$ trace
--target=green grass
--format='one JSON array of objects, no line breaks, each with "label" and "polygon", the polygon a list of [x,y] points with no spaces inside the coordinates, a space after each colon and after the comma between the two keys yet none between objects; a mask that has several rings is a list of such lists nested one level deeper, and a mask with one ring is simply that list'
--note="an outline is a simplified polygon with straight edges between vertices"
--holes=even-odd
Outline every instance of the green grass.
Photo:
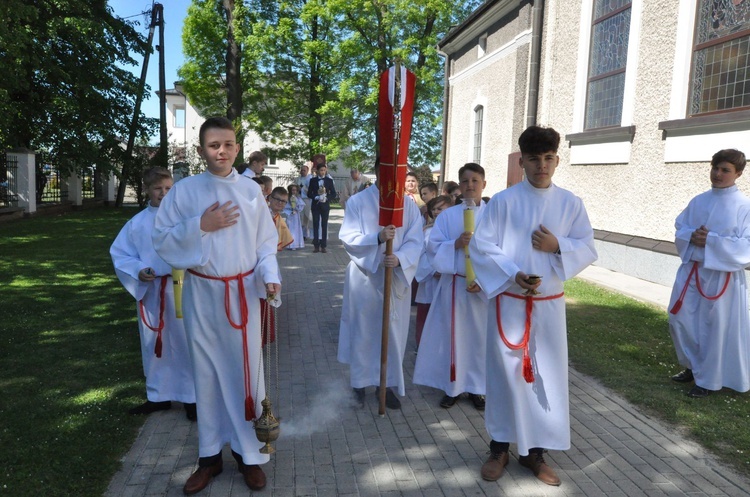
[{"label": "green grass", "polygon": [[0,224],[0,382],[0,465],[3,469],[0,478],[0,494],[11,496],[101,496],[119,465],[119,460],[132,443],[143,420],[126,415],[127,408],[140,402],[145,397],[134,301],[122,288],[115,277],[108,251],[110,244],[126,220],[138,211],[134,209],[96,209],[56,216],[19,220]]},{"label": "green grass", "polygon": [[645,411],[674,426],[677,430],[710,450],[744,474],[750,477],[750,395],[724,389],[703,399],[691,399],[686,394],[691,385],[681,385],[671,381],[670,376],[680,370],[668,330],[666,311],[577,280],[566,283],[566,295],[570,359],[573,366],[579,371],[599,379],[602,383]]}]

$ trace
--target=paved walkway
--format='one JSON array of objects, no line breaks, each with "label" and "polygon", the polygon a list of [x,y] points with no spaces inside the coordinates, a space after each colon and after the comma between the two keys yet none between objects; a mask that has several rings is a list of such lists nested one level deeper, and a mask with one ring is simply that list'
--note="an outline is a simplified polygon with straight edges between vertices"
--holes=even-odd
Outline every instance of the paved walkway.
[{"label": "paved walkway", "polygon": [[[570,369],[572,448],[567,451],[551,451],[547,457],[563,481],[559,488],[545,486],[515,461],[514,445],[506,474],[496,482],[484,482],[478,473],[489,449],[483,418],[465,398],[449,411],[438,406],[442,393],[430,388],[413,386],[411,379],[415,361],[413,332],[410,340],[404,366],[407,382],[407,396],[402,399],[403,409],[378,417],[374,389],[369,389],[364,410],[351,405],[347,367],[338,363],[336,357],[344,271],[348,259],[335,235],[342,216],[340,210],[331,216],[333,234],[328,254],[313,254],[311,248],[293,252],[287,251],[280,255],[284,281],[283,312],[280,318],[279,395],[273,412],[282,419],[281,435],[270,463],[264,466],[268,479],[268,488],[255,494],[270,496],[561,496],[749,496],[750,481],[722,468],[711,455],[656,420],[645,415],[593,379]],[[197,461],[197,425],[186,420],[182,408],[150,414],[132,448],[123,458],[121,471],[113,477],[106,496],[179,496]],[[228,450],[224,449],[225,469],[200,496],[227,497],[250,495]],[[664,287],[627,283],[644,300],[663,298]],[[617,285],[617,277],[595,267],[584,276]]]}]

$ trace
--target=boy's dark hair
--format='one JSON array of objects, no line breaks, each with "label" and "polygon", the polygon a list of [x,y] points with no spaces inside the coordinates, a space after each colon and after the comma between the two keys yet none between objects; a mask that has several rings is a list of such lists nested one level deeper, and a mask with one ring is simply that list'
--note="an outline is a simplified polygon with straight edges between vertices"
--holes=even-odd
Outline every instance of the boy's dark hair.
[{"label": "boy's dark hair", "polygon": [[518,143],[522,154],[542,154],[548,152],[553,152],[557,153],[560,142],[560,136],[558,132],[552,128],[548,128],[537,126],[530,126],[519,136]]},{"label": "boy's dark hair", "polygon": [[406,176],[412,176],[418,179],[418,177],[416,173],[414,171],[410,170],[408,172],[407,170]]},{"label": "boy's dark hair", "polygon": [[485,176],[485,171],[483,167],[476,163],[467,163],[459,169],[458,173],[459,179],[462,177],[463,173],[467,171],[471,171],[481,175],[484,180]]},{"label": "boy's dark hair", "polygon": [[455,190],[459,188],[459,184],[453,181],[447,181],[443,183],[442,190],[443,192],[450,193]]},{"label": "boy's dark hair", "polygon": [[244,162],[235,167],[237,171],[240,174],[244,173],[244,171],[248,169],[249,165],[247,162]]},{"label": "boy's dark hair", "polygon": [[446,195],[441,195],[434,198],[427,202],[426,206],[426,210],[427,214],[430,219],[434,219],[432,215],[432,210],[438,205],[442,203],[446,203],[449,207],[453,205],[453,200],[450,196]]},{"label": "boy's dark hair", "polygon": [[278,186],[273,189],[271,193],[271,196],[277,195],[281,195],[288,196],[289,194],[286,187]]},{"label": "boy's dark hair", "polygon": [[744,153],[736,149],[723,149],[712,155],[711,165],[715,166],[722,162],[728,162],[734,165],[736,173],[742,172],[746,164],[746,158]]},{"label": "boy's dark hair", "polygon": [[165,179],[172,179],[172,176],[169,170],[163,167],[157,166],[145,170],[143,173],[143,183],[145,188],[148,189],[152,185],[156,183]]},{"label": "boy's dark hair", "polygon": [[419,187],[420,192],[420,194],[422,189],[426,188],[431,192],[437,194],[438,192],[438,188],[435,182],[429,182],[424,184]]},{"label": "boy's dark hair", "polygon": [[205,146],[204,145],[204,141],[205,135],[206,130],[214,128],[231,130],[231,131],[235,132],[234,126],[226,117],[220,116],[215,116],[207,119],[201,126],[199,132],[199,142],[201,147]]},{"label": "boy's dark hair", "polygon": [[263,175],[259,177],[263,185],[268,185],[273,183],[273,179],[272,178],[268,176]]},{"label": "boy's dark hair", "polygon": [[249,178],[254,181],[262,187],[263,186],[264,186],[263,180],[261,178],[253,176]]},{"label": "boy's dark hair", "polygon": [[322,167],[326,167],[327,169],[327,164],[324,162],[323,162],[316,165],[316,171],[321,169]]},{"label": "boy's dark hair", "polygon": [[254,162],[267,162],[267,155],[260,151],[254,151],[248,156],[247,161],[247,167]]}]

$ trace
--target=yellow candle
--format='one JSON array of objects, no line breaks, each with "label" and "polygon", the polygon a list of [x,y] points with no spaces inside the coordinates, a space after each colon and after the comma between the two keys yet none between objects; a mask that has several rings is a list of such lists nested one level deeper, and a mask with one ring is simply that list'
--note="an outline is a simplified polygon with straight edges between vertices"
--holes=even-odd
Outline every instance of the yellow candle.
[{"label": "yellow candle", "polygon": [[[465,271],[467,288],[473,284],[476,277],[470,258],[469,247],[465,245],[464,249],[465,255]],[[464,231],[467,232],[473,233],[475,227],[474,212],[473,208],[468,204],[465,210],[464,208]]]},{"label": "yellow candle", "polygon": [[173,287],[173,293],[175,309],[176,318],[183,319],[182,308],[182,292],[184,276],[185,271],[178,269],[172,269]]},{"label": "yellow candle", "polygon": [[290,200],[292,211],[295,211],[296,209],[296,197],[293,195],[292,195]]}]

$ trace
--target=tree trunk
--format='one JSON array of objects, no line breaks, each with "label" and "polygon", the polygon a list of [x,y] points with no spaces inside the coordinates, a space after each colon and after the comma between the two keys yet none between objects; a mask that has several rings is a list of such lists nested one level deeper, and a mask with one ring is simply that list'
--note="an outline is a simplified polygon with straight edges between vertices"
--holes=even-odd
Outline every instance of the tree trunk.
[{"label": "tree trunk", "polygon": [[[221,0],[226,14],[227,24],[226,78],[227,94],[227,112],[226,117],[235,124],[236,128],[242,129],[241,119],[243,107],[242,97],[241,66],[241,47],[235,37],[235,0]],[[244,155],[243,144],[244,132],[239,132],[237,138],[240,145],[240,151],[235,162],[239,163],[244,162]]]}]

